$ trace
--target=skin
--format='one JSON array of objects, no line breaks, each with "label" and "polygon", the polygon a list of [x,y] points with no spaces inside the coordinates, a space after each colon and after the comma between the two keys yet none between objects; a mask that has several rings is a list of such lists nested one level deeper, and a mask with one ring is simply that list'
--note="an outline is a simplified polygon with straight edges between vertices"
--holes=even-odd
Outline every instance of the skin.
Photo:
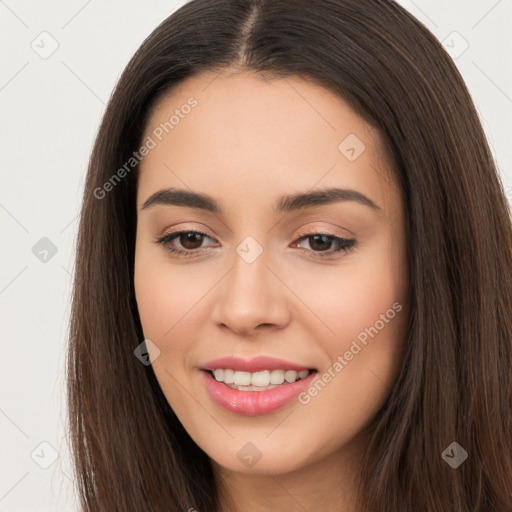
[{"label": "skin", "polygon": [[[199,103],[141,161],[137,198],[138,214],[135,265],[136,298],[145,337],[157,345],[160,352],[152,367],[166,398],[193,440],[212,458],[215,475],[224,496],[222,510],[355,511],[356,472],[368,440],[368,425],[388,396],[400,368],[408,314],[407,302],[408,274],[405,246],[404,202],[381,135],[352,110],[344,100],[320,86],[296,77],[267,80],[251,72],[234,72],[231,68],[219,74],[207,72],[191,77],[160,99],[152,110],[145,136],[194,96]],[[305,405],[295,400],[273,413],[256,416],[242,416],[221,409],[206,391],[198,368],[211,359],[234,354],[247,359],[264,354],[316,368],[322,376],[365,328],[371,327],[396,302],[403,307],[325,387]],[[271,206],[282,195],[336,187],[358,190],[379,206],[378,211],[355,201],[340,201],[277,215]],[[223,206],[222,214],[176,205],[157,205],[143,210],[144,201],[161,188],[177,187],[211,195]],[[319,259],[322,246],[301,233],[318,233],[357,240],[354,249]],[[173,230],[198,230],[208,235],[193,244],[183,237],[174,239],[171,245],[197,254],[190,258],[170,253],[154,240]],[[235,250],[247,236],[253,237],[264,251],[249,265]],[[352,162],[337,147],[351,133],[365,144],[365,150]],[[261,459],[249,469],[236,455],[249,441],[261,452]],[[325,251],[338,246],[328,240],[323,246]]]}]

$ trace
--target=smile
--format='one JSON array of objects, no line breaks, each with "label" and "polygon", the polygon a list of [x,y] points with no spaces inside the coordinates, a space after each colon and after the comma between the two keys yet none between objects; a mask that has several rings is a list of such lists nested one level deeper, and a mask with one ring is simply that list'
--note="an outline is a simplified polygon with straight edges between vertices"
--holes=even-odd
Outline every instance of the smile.
[{"label": "smile", "polygon": [[237,371],[230,369],[215,369],[212,374],[216,380],[225,384],[231,388],[246,391],[261,391],[267,389],[271,389],[284,383],[293,383],[308,376],[310,372],[309,370],[303,370],[298,372],[294,370],[284,370],[280,369],[272,370],[266,370],[255,372]]},{"label": "smile", "polygon": [[314,370],[308,371],[306,376],[293,382],[285,381],[281,384],[274,384],[267,387],[254,386],[237,388],[235,384],[229,384],[216,380],[212,372],[203,369],[200,373],[207,391],[214,403],[229,412],[247,416],[255,416],[271,413],[289,404],[310,386],[318,372]]}]

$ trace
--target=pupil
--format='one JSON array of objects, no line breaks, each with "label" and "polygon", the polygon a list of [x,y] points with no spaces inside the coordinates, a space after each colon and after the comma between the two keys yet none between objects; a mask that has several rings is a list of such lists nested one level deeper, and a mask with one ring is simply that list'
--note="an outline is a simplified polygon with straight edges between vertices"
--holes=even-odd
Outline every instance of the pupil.
[{"label": "pupil", "polygon": [[[186,237],[185,238],[185,243],[182,242],[183,247],[190,249],[195,249],[199,247],[200,247],[202,240],[201,241],[202,234],[189,232],[182,236]],[[198,242],[199,240],[199,245],[196,247],[194,244]]]},{"label": "pupil", "polygon": [[316,249],[320,250],[320,251],[329,249],[330,248],[325,246],[326,243],[328,247],[331,243],[331,241],[324,235],[313,235],[312,237],[314,241],[314,243],[309,242],[313,250],[314,248],[315,250],[315,245],[318,241],[319,239],[324,241],[324,245],[320,244],[320,247],[317,246]]}]

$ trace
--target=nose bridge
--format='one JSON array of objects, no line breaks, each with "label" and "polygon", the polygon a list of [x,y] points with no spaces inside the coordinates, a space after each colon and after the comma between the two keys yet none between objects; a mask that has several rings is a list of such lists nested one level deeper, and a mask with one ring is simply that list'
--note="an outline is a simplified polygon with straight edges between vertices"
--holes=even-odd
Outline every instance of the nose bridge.
[{"label": "nose bridge", "polygon": [[250,330],[261,324],[268,324],[281,325],[287,321],[286,306],[282,296],[283,288],[268,266],[271,266],[271,253],[254,237],[248,236],[236,247],[232,262],[232,267],[226,276],[216,298],[213,318],[215,322],[225,324],[235,331],[240,332]]},{"label": "nose bridge", "polygon": [[252,236],[248,236],[235,248],[236,253],[233,259],[232,279],[235,287],[244,285],[251,287],[258,287],[258,283],[263,290],[269,271],[267,267],[269,263],[270,252]]},{"label": "nose bridge", "polygon": [[228,278],[229,283],[227,293],[227,300],[231,299],[240,310],[247,308],[255,307],[259,302],[263,302],[269,293],[271,285],[268,280],[270,272],[267,266],[269,263],[269,252],[253,236],[246,237],[237,247],[236,246],[232,269]]}]

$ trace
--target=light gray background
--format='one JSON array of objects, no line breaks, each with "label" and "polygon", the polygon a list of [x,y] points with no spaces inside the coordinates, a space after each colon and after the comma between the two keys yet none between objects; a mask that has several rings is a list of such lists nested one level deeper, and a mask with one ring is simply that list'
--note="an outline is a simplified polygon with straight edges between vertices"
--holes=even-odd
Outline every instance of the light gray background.
[{"label": "light gray background", "polygon": [[[3,63],[0,76],[1,130],[2,149],[1,154],[0,224],[2,231],[2,264],[0,268],[1,359],[0,380],[0,512],[78,511],[72,481],[65,427],[64,360],[77,221],[86,167],[96,130],[113,86],[134,51],[157,24],[185,2],[181,1],[104,0],[54,1],[0,0],[0,49]],[[447,46],[464,77],[477,106],[492,149],[501,171],[508,198],[512,201],[511,129],[512,123],[512,34],[512,0],[414,0],[402,0],[403,4]],[[57,249],[56,254],[44,253],[44,247],[31,250],[45,236]],[[46,55],[56,43],[58,47],[51,56]]]}]

